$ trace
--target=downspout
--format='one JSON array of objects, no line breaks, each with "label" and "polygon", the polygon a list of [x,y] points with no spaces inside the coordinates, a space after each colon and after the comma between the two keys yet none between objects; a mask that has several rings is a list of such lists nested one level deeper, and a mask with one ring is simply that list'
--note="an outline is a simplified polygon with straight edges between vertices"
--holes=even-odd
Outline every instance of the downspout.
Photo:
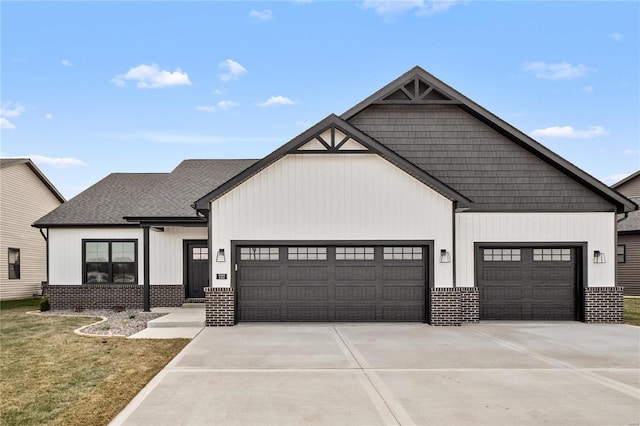
[{"label": "downspout", "polygon": [[453,270],[452,271],[452,280],[453,288],[457,288],[456,269],[457,258],[456,241],[456,209],[457,203],[455,200],[452,204],[452,265]]},{"label": "downspout", "polygon": [[150,261],[149,256],[150,252],[149,243],[150,235],[149,230],[149,226],[143,226],[143,246],[144,258],[143,265],[144,271],[144,287],[143,291],[144,307],[144,312],[150,312]]},{"label": "downspout", "polygon": [[[39,228],[39,231],[46,243],[46,285],[50,284],[49,283],[49,248],[48,231],[48,227],[47,230],[47,234],[43,233],[43,228]],[[41,290],[43,294],[42,294],[44,297],[44,289],[41,282]]]}]

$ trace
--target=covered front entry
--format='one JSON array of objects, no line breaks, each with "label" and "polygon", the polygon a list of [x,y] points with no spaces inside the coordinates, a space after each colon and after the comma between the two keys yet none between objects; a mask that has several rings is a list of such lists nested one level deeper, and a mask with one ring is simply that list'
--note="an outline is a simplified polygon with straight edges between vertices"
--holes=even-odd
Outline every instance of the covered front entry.
[{"label": "covered front entry", "polygon": [[513,247],[479,246],[477,250],[477,281],[479,289],[480,320],[577,320],[578,280],[579,250],[571,247]]},{"label": "covered front entry", "polygon": [[185,262],[184,269],[186,293],[186,298],[205,298],[204,289],[208,284],[208,271],[209,257],[207,241],[203,240],[188,240],[184,242],[184,250]]},{"label": "covered front entry", "polygon": [[337,245],[287,244],[237,246],[235,256],[236,262],[237,320],[242,321],[315,321],[319,322],[348,321],[425,321],[428,246],[419,245],[403,246],[398,244],[382,245],[345,242]]}]

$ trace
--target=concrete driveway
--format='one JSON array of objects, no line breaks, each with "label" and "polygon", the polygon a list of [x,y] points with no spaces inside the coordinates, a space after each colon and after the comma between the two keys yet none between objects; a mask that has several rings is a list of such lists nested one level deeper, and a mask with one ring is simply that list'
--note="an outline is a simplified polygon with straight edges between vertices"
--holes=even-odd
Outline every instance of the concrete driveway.
[{"label": "concrete driveway", "polygon": [[302,325],[240,325],[228,328],[205,328],[129,405],[111,424],[121,425],[520,425],[640,425],[640,328],[623,325],[588,325],[576,322],[516,323],[488,323],[459,327],[432,327],[424,324]]}]

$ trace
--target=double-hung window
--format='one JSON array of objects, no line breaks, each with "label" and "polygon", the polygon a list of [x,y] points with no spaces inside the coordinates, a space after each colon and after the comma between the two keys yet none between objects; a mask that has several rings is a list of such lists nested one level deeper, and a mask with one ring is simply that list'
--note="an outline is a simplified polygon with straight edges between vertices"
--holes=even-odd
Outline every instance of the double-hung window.
[{"label": "double-hung window", "polygon": [[83,283],[128,283],[132,284],[137,283],[137,240],[83,240],[83,257],[84,261],[83,278]]}]

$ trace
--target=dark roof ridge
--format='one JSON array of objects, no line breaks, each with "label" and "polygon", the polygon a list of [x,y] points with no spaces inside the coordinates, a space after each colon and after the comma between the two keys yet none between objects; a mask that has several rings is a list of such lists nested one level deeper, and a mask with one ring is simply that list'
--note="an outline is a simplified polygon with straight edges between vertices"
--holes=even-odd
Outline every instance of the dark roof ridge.
[{"label": "dark roof ridge", "polygon": [[411,79],[420,78],[431,86],[459,103],[461,108],[492,127],[562,172],[597,194],[615,204],[618,211],[633,211],[639,207],[600,181],[552,151],[529,136],[514,127],[422,68],[415,66],[339,116],[345,120],[349,120],[372,104],[399,89]]}]

